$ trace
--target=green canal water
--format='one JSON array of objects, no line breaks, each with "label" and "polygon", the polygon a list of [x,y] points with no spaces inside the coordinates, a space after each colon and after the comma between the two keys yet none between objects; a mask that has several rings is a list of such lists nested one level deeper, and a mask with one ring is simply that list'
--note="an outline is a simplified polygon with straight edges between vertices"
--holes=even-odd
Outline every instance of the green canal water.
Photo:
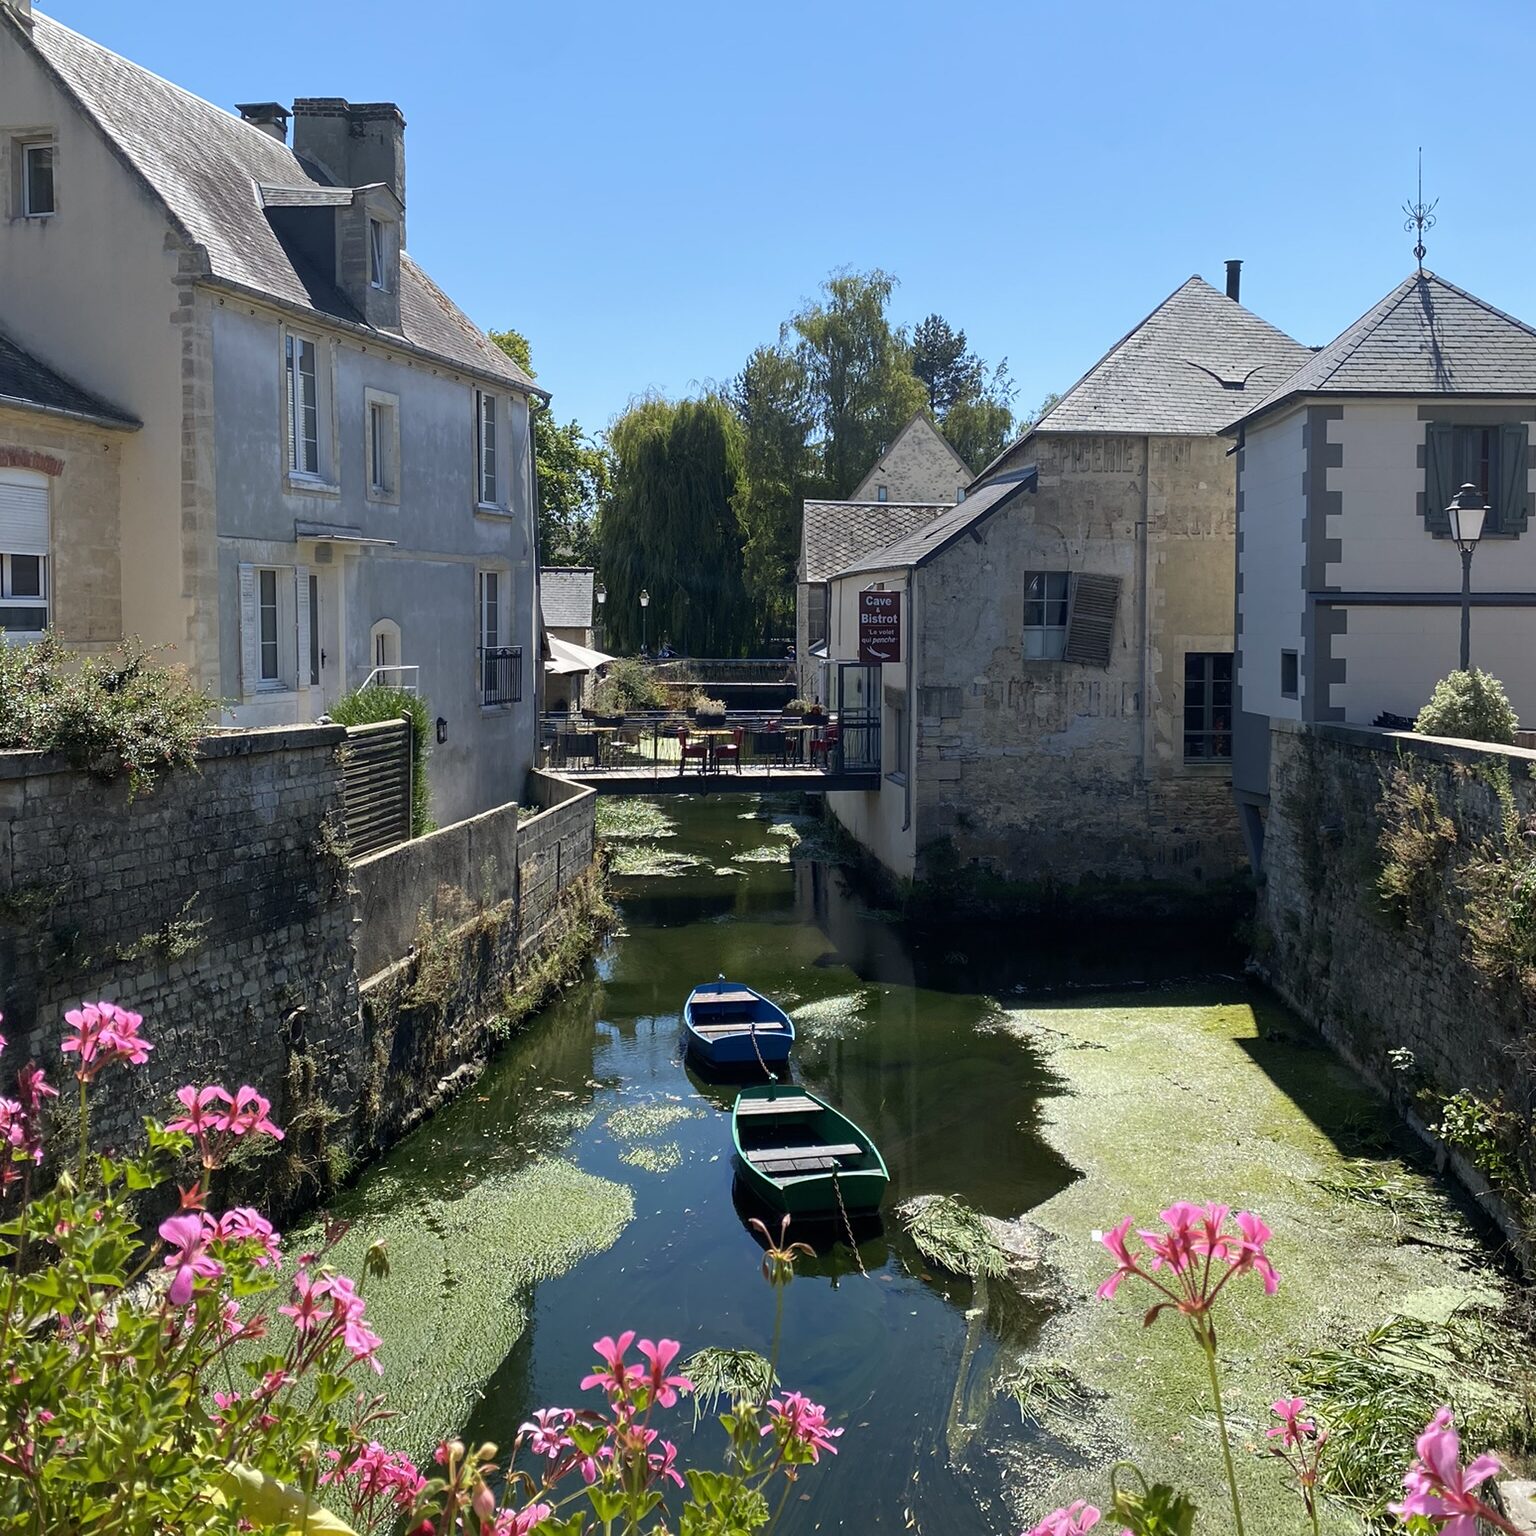
[{"label": "green canal water", "polygon": [[[533,1407],[577,1404],[593,1338],[622,1330],[768,1353],[774,1302],[733,1192],[728,1109],[733,1091],[706,1083],[679,1059],[679,1008],[690,985],[722,972],[775,996],[798,1020],[794,1076],[838,1104],[878,1140],[894,1178],[883,1227],[851,1250],[824,1237],[787,1292],[780,1377],[824,1404],[845,1428],[840,1454],[805,1475],[781,1531],[1007,1533],[1077,1493],[1101,1498],[1103,1469],[1122,1450],[1193,1484],[1214,1513],[1221,1490],[1195,1363],[1174,1325],[1141,1330],[1137,1297],[1109,1307],[1091,1298],[1105,1265],[1088,1234],[1182,1196],[1254,1206],[1273,1225],[1281,1296],[1236,1295],[1227,1343],[1238,1431],[1257,1430],[1289,1354],[1346,1337],[1400,1309],[1434,1314],[1494,1286],[1469,1238],[1431,1249],[1396,1242],[1374,1211],[1323,1190],[1379,1113],[1361,1087],[1298,1023],[1243,983],[1219,934],[1074,947],[1021,930],[915,949],[891,923],[860,905],[837,869],[815,855],[815,824],[782,806],[724,795],[623,805],[624,853],[616,882],[620,924],[588,976],[499,1055],[476,1087],[369,1172],[338,1210],[356,1222],[339,1257],[351,1262],[376,1235],[388,1241],[393,1273],[370,1291],[370,1312],[385,1340],[386,1388],[404,1412],[393,1439],[417,1451],[454,1429],[506,1445]],[[986,1215],[1025,1222],[1026,1246],[1046,1257],[1028,1278],[972,1284],[937,1273],[903,1234],[890,1209],[919,1194],[955,1194]],[[1074,1399],[1030,1422],[997,1386],[1022,1363],[1071,1372]],[[1271,1468],[1254,1455],[1242,1467],[1270,1531],[1302,1530]],[[718,1450],[707,1423],[691,1446],[686,1413],[677,1422],[685,1458]]]}]

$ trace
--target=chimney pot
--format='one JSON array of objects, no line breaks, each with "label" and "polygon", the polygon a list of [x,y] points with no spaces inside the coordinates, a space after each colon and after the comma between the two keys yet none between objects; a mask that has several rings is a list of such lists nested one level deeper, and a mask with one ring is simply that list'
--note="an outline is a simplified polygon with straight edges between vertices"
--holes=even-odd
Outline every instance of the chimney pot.
[{"label": "chimney pot", "polygon": [[238,104],[236,108],[243,120],[282,142],[286,144],[289,116],[289,109],[280,103],[274,102]]},{"label": "chimney pot", "polygon": [[1235,302],[1240,302],[1240,290],[1242,259],[1228,259],[1225,264],[1226,268],[1226,296]]},{"label": "chimney pot", "polygon": [[32,0],[0,0],[0,11],[8,10],[15,16],[22,26],[30,30],[33,21],[32,10]]}]

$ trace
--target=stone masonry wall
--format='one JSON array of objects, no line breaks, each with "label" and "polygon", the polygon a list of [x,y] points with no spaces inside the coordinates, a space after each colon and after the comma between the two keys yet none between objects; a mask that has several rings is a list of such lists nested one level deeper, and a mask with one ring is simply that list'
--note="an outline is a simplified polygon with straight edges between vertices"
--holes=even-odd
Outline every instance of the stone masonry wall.
[{"label": "stone masonry wall", "polygon": [[[1516,803],[1527,817],[1536,807],[1536,751],[1438,740],[1342,725],[1272,722],[1270,808],[1266,823],[1254,969],[1413,1120],[1421,1114],[1413,1092],[1423,1084],[1444,1095],[1463,1089],[1527,1113],[1532,1106],[1531,1008],[1516,988],[1490,981],[1470,963],[1463,932],[1445,902],[1435,901],[1411,926],[1399,926],[1376,897],[1383,785],[1399,762],[1421,774],[1456,821],[1458,848],[1463,852],[1499,826],[1499,799],[1485,776],[1489,763],[1507,762]],[[1413,1071],[1407,1076],[1394,1068],[1387,1054],[1402,1047],[1413,1053]],[[1480,1195],[1487,1189],[1464,1163],[1458,1170]]]},{"label": "stone masonry wall", "polygon": [[175,1088],[188,1080],[256,1083],[281,1110],[290,1047],[307,1050],[326,1064],[317,1089],[335,1103],[355,1093],[356,985],[337,751],[344,728],[311,725],[211,737],[199,769],[166,776],[154,790],[131,800],[125,781],[103,784],[41,753],[0,752],[0,1008],[17,1060],[31,1054],[57,1072],[63,1011],[85,999],[108,998],[142,1013],[156,1049],[140,1072],[105,1079],[95,1123],[109,1140],[132,1136],[143,1114],[166,1112]]}]

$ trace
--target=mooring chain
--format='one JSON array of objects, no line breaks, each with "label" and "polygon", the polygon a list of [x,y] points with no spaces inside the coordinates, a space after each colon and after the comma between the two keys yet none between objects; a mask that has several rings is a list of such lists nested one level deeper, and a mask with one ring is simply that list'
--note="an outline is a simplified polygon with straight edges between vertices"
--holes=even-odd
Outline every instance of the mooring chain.
[{"label": "mooring chain", "polygon": [[861,1256],[854,1234],[850,1218],[843,1200],[838,1174],[835,1169],[832,1174],[833,1186],[847,1239],[860,1273],[866,1279],[870,1278]]},{"label": "mooring chain", "polygon": [[754,1020],[749,1026],[749,1039],[753,1046],[758,1063],[765,1076],[771,1081],[777,1081],[777,1077],[768,1067],[762,1056],[757,1040],[756,1024]]}]

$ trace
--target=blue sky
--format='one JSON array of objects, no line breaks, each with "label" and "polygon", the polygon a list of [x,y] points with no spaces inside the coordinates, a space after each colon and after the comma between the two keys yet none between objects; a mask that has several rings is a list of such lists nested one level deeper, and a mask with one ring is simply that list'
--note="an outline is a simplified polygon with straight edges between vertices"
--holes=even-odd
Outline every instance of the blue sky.
[{"label": "blue sky", "polygon": [[488,3],[484,0],[266,0],[255,6],[41,0],[50,14],[218,104],[319,94],[398,101],[407,116],[408,235],[413,254],[483,327],[523,329],[558,412],[596,430],[647,387],[677,394],[731,375],[833,267],[883,267],[900,278],[893,313],[907,323],[939,310],[992,362],[1007,355],[1023,407],[1066,385],[1193,271],[1221,286],[1225,257],[1244,258],[1244,302],[1306,343],[1326,342],[1412,270],[1400,205],[1413,192],[1415,146],[1424,144],[1426,197],[1440,199],[1427,265],[1501,307],[1536,322],[1536,208],[1519,183],[1530,136],[1528,72],[1536,6],[1475,0],[1456,8],[1410,0],[1295,0],[1285,7],[1224,4],[808,3],[804,0]]}]

